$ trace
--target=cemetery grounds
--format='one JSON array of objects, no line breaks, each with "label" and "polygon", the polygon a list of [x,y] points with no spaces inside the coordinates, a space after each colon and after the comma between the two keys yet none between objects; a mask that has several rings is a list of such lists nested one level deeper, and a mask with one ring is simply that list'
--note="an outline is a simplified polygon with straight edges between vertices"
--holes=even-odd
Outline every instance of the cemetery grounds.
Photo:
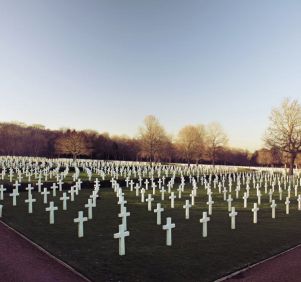
[{"label": "cemetery grounds", "polygon": [[[77,161],[78,171],[77,176],[70,160],[23,159],[19,158],[14,160],[19,166],[11,165],[13,158],[2,158],[0,162],[1,183],[7,190],[1,203],[3,207],[1,220],[80,272],[93,281],[211,281],[292,247],[301,243],[301,212],[298,208],[297,195],[301,193],[300,180],[297,176],[293,182],[281,171],[274,171],[265,169],[257,170],[246,168],[201,166],[195,167],[168,165],[156,166],[152,175],[150,165],[143,164],[94,161]],[[114,239],[113,235],[118,232],[120,207],[117,195],[121,188],[124,195],[125,205],[130,215],[127,219],[127,229],[130,235],[125,238],[125,256],[119,256],[118,239]],[[96,205],[93,209],[93,218],[84,223],[84,236],[78,239],[78,224],[73,222],[78,215],[78,211],[83,211],[87,217],[86,205],[94,187],[97,178],[100,185]],[[203,211],[208,211],[208,186],[212,193],[213,206],[208,225],[208,236],[203,239],[201,219]],[[67,201],[67,210],[62,210],[62,193],[69,191],[78,179],[82,180],[81,187],[73,202]],[[171,178],[174,183],[171,189],[177,197],[173,209],[167,190],[163,201],[157,183],[165,175],[165,191]],[[228,202],[224,200],[224,194],[233,198],[232,204],[238,213],[236,220],[236,230],[231,229],[228,207]],[[172,246],[166,246],[166,231],[161,228],[166,222],[166,217],[171,217],[175,227],[172,231]],[[25,189],[29,183],[36,188],[31,192],[36,201],[33,205],[33,214],[28,214],[28,206],[25,202],[29,195]],[[19,175],[22,176],[17,205],[13,206],[10,194]],[[148,211],[148,204],[141,201],[141,189],[146,188],[145,179],[150,181],[144,195],[153,194],[152,211]],[[38,175],[42,175],[43,188],[47,187],[50,193],[47,200],[48,204],[43,204],[43,195],[37,191]],[[63,191],[57,191],[54,197],[50,187],[58,180],[57,175],[63,175],[63,171],[68,172],[64,177]],[[192,186],[197,187],[194,206],[190,208],[189,219],[185,219],[185,200],[191,201]],[[258,224],[253,223],[252,204],[258,202],[256,185],[262,195],[258,213]],[[55,224],[49,224],[49,213],[44,210],[52,200],[58,209],[55,213]],[[272,197],[276,202],[276,218],[272,220],[269,193],[274,180],[274,189]],[[162,213],[162,225],[157,225],[154,210],[158,202],[165,209]],[[138,173],[143,180],[136,197],[136,190],[131,191],[129,180],[127,185],[125,179],[133,180],[135,186],[140,183]],[[250,187],[247,209],[243,207],[243,194],[246,190],[247,180]],[[286,214],[285,200],[290,192],[289,214]],[[124,168],[137,171],[136,175],[120,172]],[[239,197],[236,198],[237,179],[241,179]],[[219,185],[224,177],[225,192],[219,192]],[[184,189],[179,200],[179,185],[184,182]],[[154,195],[151,183],[152,176],[157,186]],[[281,202],[279,198],[279,185],[283,189]],[[13,172],[12,182],[9,175],[11,168]],[[45,181],[45,170],[48,177]],[[294,188],[297,184],[297,194]],[[229,188],[232,182],[231,193]]]}]

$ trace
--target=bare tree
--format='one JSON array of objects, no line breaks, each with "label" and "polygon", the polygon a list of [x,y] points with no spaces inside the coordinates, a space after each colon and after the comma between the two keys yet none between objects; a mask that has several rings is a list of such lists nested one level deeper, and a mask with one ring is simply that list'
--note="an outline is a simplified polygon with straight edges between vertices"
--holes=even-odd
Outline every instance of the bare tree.
[{"label": "bare tree", "polygon": [[72,156],[75,161],[77,157],[81,155],[83,156],[87,156],[91,153],[91,149],[83,134],[73,131],[69,131],[57,139],[55,144],[55,148],[57,153],[62,154],[72,155]]},{"label": "bare tree", "polygon": [[215,163],[218,151],[223,147],[227,145],[228,141],[227,135],[224,132],[222,127],[219,123],[215,122],[211,123],[207,126],[207,134],[206,138],[207,152],[211,161],[214,166],[216,164]]},{"label": "bare tree", "polygon": [[165,138],[163,140],[160,150],[160,154],[158,154],[155,158],[156,160],[161,161],[166,161],[170,163],[173,159],[176,154],[176,150],[174,145],[172,141],[174,136],[167,134]]},{"label": "bare tree", "polygon": [[177,141],[178,148],[180,152],[180,154],[184,157],[189,165],[191,160],[195,160],[198,162],[202,155],[204,147],[205,130],[204,126],[200,125],[195,126],[193,125],[187,125],[180,130],[178,134]]},{"label": "bare tree", "polygon": [[267,130],[265,134],[264,140],[267,146],[271,148],[273,147],[280,150],[282,152],[289,155],[289,174],[293,175],[294,164],[297,156],[301,151],[301,105],[295,100],[285,99],[282,103],[280,107],[273,109],[270,116],[270,125]]},{"label": "bare tree", "polygon": [[158,155],[166,141],[167,137],[165,130],[156,117],[152,115],[150,115],[145,117],[144,122],[144,126],[140,128],[139,129],[139,137],[141,144],[141,154],[144,156],[148,157],[151,162],[152,163]]}]

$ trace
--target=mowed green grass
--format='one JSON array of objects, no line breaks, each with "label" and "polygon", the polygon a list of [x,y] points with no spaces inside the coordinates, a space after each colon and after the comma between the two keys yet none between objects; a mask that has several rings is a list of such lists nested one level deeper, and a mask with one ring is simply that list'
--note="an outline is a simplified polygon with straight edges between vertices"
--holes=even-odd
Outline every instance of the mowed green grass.
[{"label": "mowed green grass", "polygon": [[[58,192],[55,198],[49,196],[49,201],[54,200],[59,209],[55,215],[55,225],[49,225],[49,213],[45,211],[47,205],[43,205],[42,196],[36,192],[32,194],[38,201],[34,204],[32,216],[27,213],[27,206],[24,202],[27,197],[27,192],[20,193],[17,207],[12,207],[12,198],[5,194],[3,214],[2,220],[34,241],[94,281],[211,281],[231,272],[263,259],[297,244],[301,243],[301,211],[297,211],[297,202],[292,190],[291,197],[290,215],[286,215],[284,202],[286,191],[283,195],[283,203],[279,202],[276,190],[273,198],[277,201],[276,219],[271,219],[271,210],[267,195],[263,196],[258,215],[258,224],[252,224],[253,216],[251,210],[255,201],[255,189],[251,189],[251,196],[248,200],[248,208],[244,210],[241,191],[239,200],[235,199],[235,192],[232,192],[233,204],[238,212],[236,220],[236,230],[230,230],[230,220],[227,209],[227,202],[223,202],[223,195],[218,193],[218,189],[213,190],[213,199],[215,203],[213,207],[213,214],[208,225],[208,238],[202,238],[202,225],[198,222],[202,216],[202,212],[207,210],[207,197],[203,186],[199,185],[198,193],[194,207],[190,211],[190,219],[186,221],[183,206],[191,191],[191,185],[186,185],[182,199],[176,199],[175,208],[171,209],[167,194],[163,203],[160,195],[157,191],[153,205],[153,209],[157,202],[161,202],[165,210],[162,215],[162,224],[167,216],[172,217],[172,221],[176,226],[172,233],[173,246],[169,247],[165,245],[166,235],[161,226],[156,225],[156,213],[147,211],[147,203],[140,203],[140,197],[135,197],[135,190],[131,193],[128,188],[123,188],[127,202],[126,206],[131,215],[128,219],[128,229],[131,235],[126,238],[126,255],[121,258],[118,254],[118,240],[113,239],[113,234],[117,232],[121,220],[118,216],[119,208],[116,195],[110,187],[101,187],[100,192],[101,197],[97,202],[97,207],[93,209],[93,220],[86,222],[84,228],[85,238],[77,238],[77,224],[73,223],[73,219],[77,216],[79,210],[84,210],[87,217],[87,211],[84,207],[93,187],[91,182],[91,188],[82,189],[74,202],[68,202],[68,211],[62,211],[62,203],[59,199],[62,192]],[[176,183],[173,191],[180,185]]]}]

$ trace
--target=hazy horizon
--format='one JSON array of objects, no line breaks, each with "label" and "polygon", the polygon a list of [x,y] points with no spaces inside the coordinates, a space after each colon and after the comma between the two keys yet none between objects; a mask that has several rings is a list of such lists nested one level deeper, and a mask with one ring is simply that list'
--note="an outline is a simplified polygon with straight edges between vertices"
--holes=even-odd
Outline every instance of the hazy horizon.
[{"label": "hazy horizon", "polygon": [[222,125],[230,140],[230,146],[252,150],[263,147],[262,137],[268,125],[268,118],[273,107],[277,107],[286,96],[295,99],[301,98],[301,38],[300,34],[301,20],[301,1],[258,0],[252,1],[150,1],[129,0],[125,1],[40,1],[36,0],[20,1],[11,0],[0,2],[0,32],[1,36],[0,51],[0,96],[1,102],[0,121],[19,121],[28,124],[42,124],[51,129],[66,127],[78,129],[91,129],[115,135],[135,136],[146,115],[154,114],[168,132],[175,135],[181,127],[190,124],[207,124],[216,120]]}]

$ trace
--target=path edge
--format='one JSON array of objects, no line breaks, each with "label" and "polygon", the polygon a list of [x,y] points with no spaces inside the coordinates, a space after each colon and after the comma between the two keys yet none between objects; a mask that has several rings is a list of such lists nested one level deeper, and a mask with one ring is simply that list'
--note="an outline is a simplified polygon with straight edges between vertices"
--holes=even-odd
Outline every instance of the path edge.
[{"label": "path edge", "polygon": [[0,219],[0,223],[8,229],[13,232],[26,241],[35,247],[48,256],[53,259],[58,263],[66,268],[76,275],[80,277],[84,280],[88,282],[92,282],[92,281],[76,270],[71,266],[65,262],[55,256],[49,252],[41,246],[34,242],[30,239],[20,232],[16,230],[10,226],[6,223],[1,220]]},{"label": "path edge", "polygon": [[258,262],[245,267],[227,275],[222,277],[215,280],[214,281],[214,282],[218,282],[225,281],[228,279],[232,278],[237,275],[255,267],[262,264],[266,262],[274,259],[295,249],[299,247],[301,247],[301,243],[297,245],[288,249],[272,256],[262,260]]}]

